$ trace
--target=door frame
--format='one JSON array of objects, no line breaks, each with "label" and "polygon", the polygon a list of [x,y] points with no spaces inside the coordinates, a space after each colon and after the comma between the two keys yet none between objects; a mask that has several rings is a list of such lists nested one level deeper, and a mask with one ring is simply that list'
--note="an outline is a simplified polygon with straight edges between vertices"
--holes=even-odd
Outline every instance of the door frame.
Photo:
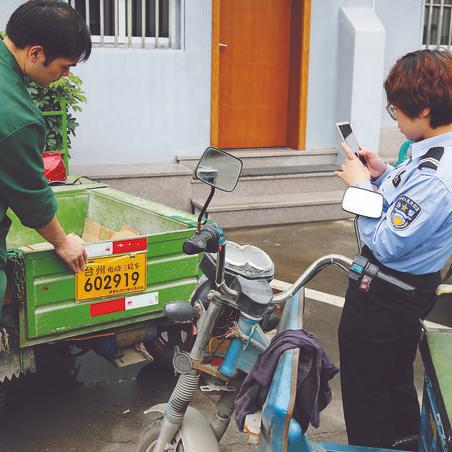
[{"label": "door frame", "polygon": [[[291,0],[291,42],[289,72],[289,88],[287,146],[294,149],[305,149],[306,143],[307,104],[308,90],[309,62],[310,34],[311,0]],[[220,0],[212,0],[212,62],[211,85],[211,145],[218,146],[219,124],[219,95],[220,73]]]}]

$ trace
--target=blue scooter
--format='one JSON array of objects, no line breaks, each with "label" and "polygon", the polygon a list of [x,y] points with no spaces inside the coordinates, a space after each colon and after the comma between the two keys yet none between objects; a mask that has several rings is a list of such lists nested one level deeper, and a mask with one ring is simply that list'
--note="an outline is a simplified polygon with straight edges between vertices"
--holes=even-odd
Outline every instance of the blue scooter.
[{"label": "blue scooter", "polygon": [[[243,166],[240,160],[218,149],[208,147],[198,164],[195,174],[198,179],[211,186],[211,192],[199,216],[197,233],[184,243],[184,253],[189,254],[205,253],[199,265],[204,275],[191,298],[191,304],[176,302],[165,305],[165,315],[176,323],[196,323],[197,334],[192,350],[188,352],[175,348],[173,366],[179,377],[168,403],[156,405],[146,411],[152,413],[153,422],[141,435],[136,452],[182,451],[187,452],[219,452],[219,443],[229,424],[234,411],[237,393],[245,377],[270,342],[268,332],[275,329],[279,321],[278,332],[290,329],[297,330],[303,327],[304,286],[323,269],[335,264],[353,278],[363,281],[380,278],[404,291],[414,291],[413,287],[380,272],[367,262],[338,255],[328,255],[315,260],[290,288],[274,296],[271,286],[274,270],[273,263],[267,254],[252,245],[241,246],[225,241],[223,231],[219,225],[203,222],[203,216],[217,188],[226,191],[233,191],[238,181]],[[249,431],[258,430],[257,450],[261,452],[364,451],[378,450],[351,446],[311,442],[293,416],[296,393],[299,349],[285,350],[279,359],[269,392],[261,413],[247,417],[244,428]],[[382,200],[373,192],[364,193],[359,189],[348,189],[343,200],[343,209],[375,218],[381,215]],[[220,396],[210,421],[189,404],[199,385],[201,390],[214,392]],[[284,309],[280,321],[275,312],[284,303]],[[357,205],[363,206],[366,211],[358,211]],[[425,441],[425,447],[418,450],[431,450]]]}]

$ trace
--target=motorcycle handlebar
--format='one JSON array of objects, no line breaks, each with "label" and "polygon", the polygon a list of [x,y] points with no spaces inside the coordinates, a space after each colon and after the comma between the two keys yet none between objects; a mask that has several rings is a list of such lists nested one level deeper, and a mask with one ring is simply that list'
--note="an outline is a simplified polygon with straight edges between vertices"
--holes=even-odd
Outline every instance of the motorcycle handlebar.
[{"label": "motorcycle handlebar", "polygon": [[300,276],[293,284],[290,288],[283,292],[276,294],[273,298],[272,302],[277,304],[285,302],[301,289],[305,285],[315,277],[322,269],[332,265],[336,265],[346,272],[348,271],[351,266],[353,261],[345,256],[332,254],[321,257],[313,262]]},{"label": "motorcycle handlebar", "polygon": [[210,231],[203,229],[195,234],[194,236],[190,238],[185,240],[183,244],[183,251],[186,255],[190,255],[199,254],[206,251],[208,247],[209,241],[211,241],[213,237]]},{"label": "motorcycle handlebar", "polygon": [[[300,276],[289,289],[274,296],[272,301],[275,303],[280,303],[285,302],[316,276],[321,270],[331,265],[336,265],[346,272],[348,272],[352,266],[353,261],[345,256],[332,254],[321,257],[313,262]],[[392,276],[388,275],[378,270],[374,276],[375,277],[401,290],[410,294],[414,293],[415,289],[414,287]]]},{"label": "motorcycle handlebar", "polygon": [[415,289],[416,288],[390,275],[388,275],[380,271],[379,271],[376,277],[387,283],[405,292],[412,293],[414,293]]}]

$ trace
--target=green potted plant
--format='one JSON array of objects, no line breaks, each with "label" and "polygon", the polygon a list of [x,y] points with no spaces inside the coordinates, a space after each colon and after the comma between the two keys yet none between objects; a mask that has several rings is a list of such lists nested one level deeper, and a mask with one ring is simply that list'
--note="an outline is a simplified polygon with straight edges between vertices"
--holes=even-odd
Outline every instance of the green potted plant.
[{"label": "green potted plant", "polygon": [[[64,132],[63,128],[65,121],[67,128],[67,145],[68,151],[71,147],[71,137],[75,137],[75,132],[79,124],[76,119],[75,114],[81,111],[80,103],[86,103],[86,97],[81,87],[83,82],[80,78],[71,73],[69,76],[62,78],[45,88],[39,86],[32,82],[27,83],[27,87],[32,97],[39,109],[43,112],[46,125],[46,151],[65,151]],[[48,114],[52,112],[61,112],[61,114]],[[66,122],[64,119],[64,114],[66,117]]]}]

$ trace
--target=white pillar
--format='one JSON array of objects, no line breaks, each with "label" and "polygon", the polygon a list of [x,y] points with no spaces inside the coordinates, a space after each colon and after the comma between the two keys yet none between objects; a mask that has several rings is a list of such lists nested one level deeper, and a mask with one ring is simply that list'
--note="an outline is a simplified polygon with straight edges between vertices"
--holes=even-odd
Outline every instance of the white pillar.
[{"label": "white pillar", "polygon": [[372,7],[341,7],[339,16],[338,63],[338,73],[336,107],[336,121],[350,121],[360,144],[378,151],[381,122],[381,103],[384,78],[385,29]]}]

